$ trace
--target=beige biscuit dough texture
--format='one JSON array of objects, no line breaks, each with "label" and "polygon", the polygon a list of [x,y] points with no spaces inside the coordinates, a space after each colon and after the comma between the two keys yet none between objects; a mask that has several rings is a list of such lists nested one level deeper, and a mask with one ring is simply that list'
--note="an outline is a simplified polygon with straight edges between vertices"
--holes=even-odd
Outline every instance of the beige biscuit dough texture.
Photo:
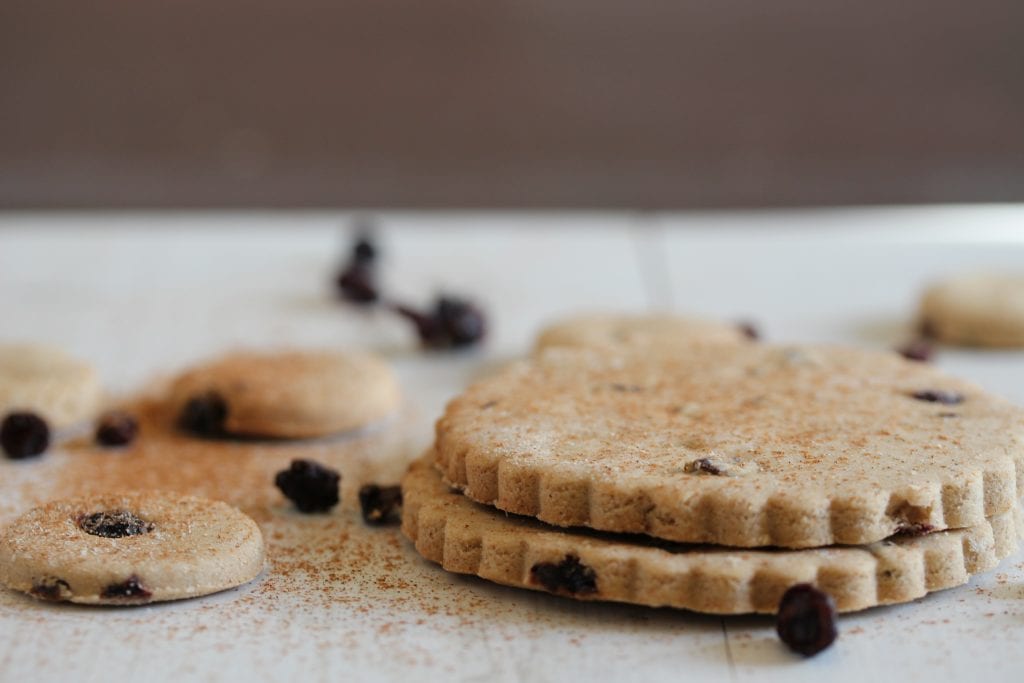
[{"label": "beige biscuit dough texture", "polygon": [[642,533],[669,540],[745,547],[776,546],[793,548],[872,543],[903,530],[933,530],[973,526],[1014,507],[1024,467],[1024,414],[1018,407],[924,364],[907,361],[896,354],[838,347],[754,345],[695,347],[676,354],[553,349],[478,381],[450,403],[436,426],[436,463],[448,481],[473,500],[560,526],[586,526],[606,531]]},{"label": "beige biscuit dough texture", "polygon": [[401,399],[399,385],[391,368],[384,360],[370,353],[290,350],[286,351],[236,351],[186,371],[171,385],[170,400],[176,413],[180,413],[190,399],[213,392],[222,397],[227,405],[226,432],[233,435],[284,438],[309,438],[325,436],[361,428],[391,415],[398,409]]},{"label": "beige biscuit dough texture", "polygon": [[[718,614],[775,613],[783,592],[796,583],[812,583],[831,595],[840,611],[855,611],[879,605],[907,602],[930,592],[965,584],[972,574],[986,571],[1017,550],[1022,526],[1018,506],[967,529],[936,532],[921,536],[901,536],[862,546],[839,546],[800,550],[751,550],[658,543],[649,538],[553,528],[530,518],[512,516],[476,503],[450,490],[427,459],[414,463],[403,480],[403,532],[421,555],[452,572],[475,575],[501,584],[551,592],[578,599],[615,601],[651,606],[664,606]],[[546,566],[557,575],[560,567],[573,571],[575,582],[545,586],[536,569]]]},{"label": "beige biscuit dough texture", "polygon": [[[226,503],[182,495],[150,491],[102,495],[55,501],[25,513],[4,530],[0,538],[0,584],[45,600],[90,604],[131,605],[201,596],[241,585],[255,578],[264,567],[264,542],[259,528],[251,518]],[[149,532],[112,539],[85,532],[80,520],[97,512],[130,512],[152,527]]]},{"label": "beige biscuit dough texture", "polygon": [[986,347],[1024,347],[1024,274],[975,273],[956,276],[931,285],[924,293],[919,306],[918,321],[922,331],[940,341],[956,345]]},{"label": "beige biscuit dough texture", "polygon": [[617,348],[628,346],[653,347],[706,344],[737,344],[750,341],[737,325],[708,319],[664,313],[646,314],[612,313],[591,313],[567,318],[551,324],[540,331],[536,339],[534,351],[539,352],[551,347]]},{"label": "beige biscuit dough texture", "polygon": [[58,428],[67,427],[91,418],[97,411],[101,403],[102,393],[98,375],[92,366],[69,355],[60,349],[36,344],[0,344],[0,417],[12,412],[27,411],[39,414],[52,426]]}]

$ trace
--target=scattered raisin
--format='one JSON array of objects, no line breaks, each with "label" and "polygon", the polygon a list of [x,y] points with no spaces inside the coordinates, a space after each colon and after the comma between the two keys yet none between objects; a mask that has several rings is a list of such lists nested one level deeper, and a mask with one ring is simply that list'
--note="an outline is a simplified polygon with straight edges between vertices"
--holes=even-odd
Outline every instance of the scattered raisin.
[{"label": "scattered raisin", "polygon": [[698,474],[723,475],[723,470],[708,458],[701,458],[688,463],[684,467],[684,472]]},{"label": "scattered raisin", "polygon": [[450,345],[456,348],[475,344],[484,337],[486,330],[485,318],[481,310],[468,301],[450,297],[439,297],[436,306],[436,315],[447,332],[450,339]]},{"label": "scattered raisin", "polygon": [[760,339],[760,333],[757,327],[752,323],[748,321],[740,321],[737,325],[740,332],[747,338],[753,341],[756,341]]},{"label": "scattered raisin", "polygon": [[138,432],[138,421],[131,415],[121,411],[110,411],[101,416],[98,422],[95,434],[95,440],[102,446],[122,446],[131,443],[135,438]]},{"label": "scattered raisin", "polygon": [[192,398],[186,403],[179,417],[179,426],[184,430],[200,436],[211,437],[219,437],[224,435],[224,428],[229,409],[227,403],[218,393],[212,391]]},{"label": "scattered raisin", "polygon": [[829,647],[837,637],[835,606],[831,596],[809,584],[797,584],[788,589],[782,597],[778,610],[776,628],[780,639],[793,651],[806,656],[812,656]]},{"label": "scattered raisin", "polygon": [[291,500],[300,511],[305,513],[327,511],[339,502],[339,482],[341,478],[339,473],[312,460],[296,459],[291,462],[289,469],[277,473],[275,483],[285,496]]},{"label": "scattered raisin", "polygon": [[108,538],[120,538],[148,533],[154,529],[154,525],[142,519],[130,511],[122,510],[115,510],[111,511],[103,511],[81,516],[78,520],[79,527],[88,534]]},{"label": "scattered raisin", "polygon": [[0,426],[0,444],[7,456],[12,459],[21,459],[39,455],[47,449],[50,439],[50,430],[45,420],[34,413],[28,412],[15,412],[7,415]]},{"label": "scattered raisin", "polygon": [[367,263],[355,261],[346,268],[338,275],[336,283],[342,297],[350,302],[360,304],[369,304],[378,300],[379,296],[376,284],[374,269]]},{"label": "scattered raisin", "polygon": [[398,508],[402,505],[402,494],[400,486],[396,485],[382,487],[375,484],[368,484],[361,487],[358,493],[363,520],[369,524],[381,525],[399,522]]},{"label": "scattered raisin", "polygon": [[595,593],[597,589],[597,577],[593,569],[583,564],[577,556],[570,554],[558,563],[537,563],[531,569],[531,577],[534,582],[539,584],[549,591],[555,593],[563,592],[573,595],[582,595]]},{"label": "scattered raisin", "polygon": [[65,599],[70,593],[70,587],[68,583],[61,579],[48,579],[33,584],[29,592],[32,596],[43,600],[54,601],[60,601]]},{"label": "scattered raisin", "polygon": [[934,348],[932,344],[926,339],[921,338],[912,341],[898,349],[898,353],[908,360],[923,362],[929,362],[933,356]]},{"label": "scattered raisin", "polygon": [[950,391],[928,389],[914,392],[910,395],[915,399],[927,402],[938,403],[945,405],[954,405],[962,403],[965,398],[962,394]]},{"label": "scattered raisin", "polygon": [[336,278],[336,285],[341,296],[348,301],[359,304],[370,304],[377,301],[379,297],[378,289],[376,283],[376,261],[378,251],[371,238],[369,229],[364,227],[359,232],[352,247],[349,259]]},{"label": "scattered raisin", "polygon": [[106,598],[114,598],[137,599],[144,600],[152,597],[152,592],[145,588],[138,577],[134,575],[123,582],[106,586],[101,593],[101,597]]},{"label": "scattered raisin", "polygon": [[486,333],[486,320],[482,311],[476,306],[468,301],[452,297],[442,296],[437,299],[432,311],[425,313],[410,307],[398,304],[392,306],[393,310],[408,319],[414,324],[423,347],[436,349],[459,348],[474,345],[483,339]]}]

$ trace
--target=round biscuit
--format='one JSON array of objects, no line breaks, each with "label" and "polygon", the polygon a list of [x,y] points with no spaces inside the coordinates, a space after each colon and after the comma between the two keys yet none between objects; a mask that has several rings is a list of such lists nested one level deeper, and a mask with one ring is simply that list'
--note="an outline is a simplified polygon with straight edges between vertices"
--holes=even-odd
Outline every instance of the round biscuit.
[{"label": "round biscuit", "polygon": [[935,284],[925,291],[919,307],[919,326],[924,333],[940,341],[956,345],[986,347],[1024,347],[1024,275],[978,273],[957,276]]},{"label": "round biscuit", "polygon": [[705,344],[737,344],[749,341],[743,331],[736,325],[694,317],[666,314],[604,314],[597,313],[571,317],[554,323],[544,328],[537,336],[534,351],[539,353],[545,349],[555,347],[572,347],[616,349],[624,346],[665,347],[671,348],[681,346]]},{"label": "round biscuit", "polygon": [[376,356],[368,353],[317,351],[288,351],[272,352],[238,351],[186,371],[172,384],[170,402],[178,414],[191,399],[213,393],[219,395],[228,406],[224,429],[229,435],[281,438],[312,438],[353,430],[383,419],[397,410],[400,402],[400,392],[397,381],[389,365]]},{"label": "round biscuit", "polygon": [[55,428],[63,428],[88,419],[98,411],[101,399],[101,389],[97,373],[89,364],[74,358],[57,348],[33,344],[2,344],[0,348],[0,416],[17,411],[36,412]]},{"label": "round biscuit", "polygon": [[776,546],[795,548],[875,542],[904,529],[942,529],[973,526],[1016,505],[1019,476],[1024,478],[1024,411],[976,386],[890,353],[836,347],[748,345],[691,347],[678,354],[552,349],[479,381],[448,405],[436,428],[437,461],[448,481],[474,500],[561,526],[587,526],[608,531],[644,533],[669,540],[747,547]]},{"label": "round biscuit", "polygon": [[[93,496],[55,501],[31,510],[14,521],[0,536],[0,584],[44,600],[107,605],[131,605],[201,596],[241,585],[255,578],[264,566],[264,542],[258,526],[251,518],[225,503],[188,496],[149,491]],[[86,533],[83,523],[91,514],[127,511],[135,515],[150,528],[147,532],[115,538]]]}]

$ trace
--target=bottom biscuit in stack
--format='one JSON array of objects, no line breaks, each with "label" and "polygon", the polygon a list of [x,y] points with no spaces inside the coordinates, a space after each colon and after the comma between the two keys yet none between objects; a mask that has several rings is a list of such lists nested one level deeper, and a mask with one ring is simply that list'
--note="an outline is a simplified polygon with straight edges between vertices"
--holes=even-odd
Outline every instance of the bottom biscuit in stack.
[{"label": "bottom biscuit in stack", "polygon": [[402,483],[404,505],[402,529],[420,554],[451,572],[476,575],[501,584],[550,592],[579,599],[613,601],[652,606],[665,606],[715,614],[776,613],[783,593],[795,584],[810,583],[832,596],[839,611],[855,611],[879,605],[907,602],[931,592],[965,584],[973,574],[988,571],[1017,550],[1024,524],[1019,506],[975,526],[920,535],[899,535],[870,544],[793,550],[777,549],[744,549],[665,542],[646,536],[597,532],[587,529],[562,529],[476,503],[448,487],[433,466],[431,452],[411,466]]}]

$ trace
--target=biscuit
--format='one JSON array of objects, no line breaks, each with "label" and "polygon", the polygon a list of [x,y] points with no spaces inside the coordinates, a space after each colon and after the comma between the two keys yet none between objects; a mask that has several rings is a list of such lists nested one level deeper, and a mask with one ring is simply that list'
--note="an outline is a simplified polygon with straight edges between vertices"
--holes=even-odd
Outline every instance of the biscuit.
[{"label": "biscuit", "polygon": [[776,546],[793,548],[872,543],[904,530],[934,530],[972,526],[1014,507],[1024,467],[1024,412],[975,386],[894,354],[836,347],[747,345],[694,347],[675,354],[553,349],[477,382],[450,403],[436,426],[437,463],[447,480],[476,501],[561,526],[587,526],[606,531],[642,533],[669,540],[745,547]]},{"label": "biscuit", "polygon": [[101,390],[97,373],[90,365],[69,356],[59,349],[41,345],[21,344],[0,344],[0,416],[17,411],[28,411],[41,415],[52,427],[63,428],[88,419],[98,410],[101,399]]},{"label": "biscuit", "polygon": [[550,325],[540,332],[535,343],[535,353],[553,347],[618,348],[625,346],[664,346],[671,347],[700,344],[739,344],[750,340],[739,326],[711,320],[667,314],[590,314],[568,318]]},{"label": "biscuit", "polygon": [[969,274],[951,278],[933,285],[926,290],[920,303],[919,326],[923,333],[938,340],[956,345],[987,347],[1024,347],[1024,275]]},{"label": "biscuit", "polygon": [[193,399],[216,395],[223,401],[226,415],[222,415],[224,432],[231,435],[282,438],[313,438],[356,429],[386,417],[396,411],[400,402],[400,393],[397,381],[390,367],[378,357],[366,353],[313,351],[257,352],[243,351],[227,355],[185,372],[172,385],[170,398],[176,413],[180,414]]},{"label": "biscuit", "polygon": [[11,524],[0,537],[0,584],[45,600],[91,604],[132,605],[200,596],[234,587],[252,580],[264,567],[264,547],[261,532],[253,520],[225,503],[176,494],[141,492],[103,495],[56,501],[29,511]]},{"label": "biscuit", "polygon": [[796,583],[812,583],[831,595],[840,611],[855,611],[878,605],[907,602],[930,592],[965,584],[972,574],[986,571],[1017,550],[1022,525],[1019,507],[999,514],[973,527],[918,536],[900,536],[867,545],[798,550],[747,550],[657,542],[647,537],[553,528],[529,518],[512,516],[474,502],[448,489],[426,459],[414,463],[403,480],[403,532],[425,558],[452,572],[476,575],[501,584],[550,592],[579,599],[616,601],[651,606],[666,606],[716,614],[775,613],[783,592]]}]

